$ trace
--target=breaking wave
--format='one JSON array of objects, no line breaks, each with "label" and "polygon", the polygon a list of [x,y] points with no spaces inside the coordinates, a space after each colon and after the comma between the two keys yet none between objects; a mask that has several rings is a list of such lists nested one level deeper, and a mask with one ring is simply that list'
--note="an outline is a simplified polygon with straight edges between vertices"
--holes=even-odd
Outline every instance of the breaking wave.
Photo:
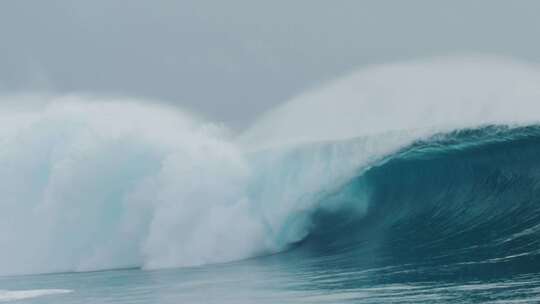
[{"label": "breaking wave", "polygon": [[155,268],[189,266],[223,262],[284,251],[301,252],[314,257],[347,258],[373,256],[380,262],[440,261],[483,265],[498,261],[511,261],[520,265],[522,259],[535,259],[540,247],[537,241],[539,170],[536,155],[539,150],[540,72],[535,67],[498,58],[438,59],[368,68],[318,90],[299,96],[265,115],[249,129],[238,134],[177,109],[134,100],[111,100],[78,96],[3,96],[0,108],[0,274],[78,271],[131,267]]}]

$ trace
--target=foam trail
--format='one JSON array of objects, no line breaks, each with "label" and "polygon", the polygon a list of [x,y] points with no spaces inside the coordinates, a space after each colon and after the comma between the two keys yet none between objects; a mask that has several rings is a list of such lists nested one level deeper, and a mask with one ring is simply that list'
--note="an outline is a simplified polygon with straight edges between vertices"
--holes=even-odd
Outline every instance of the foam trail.
[{"label": "foam trail", "polygon": [[0,302],[9,302],[19,300],[29,299],[41,297],[46,296],[64,294],[73,292],[72,290],[58,289],[39,289],[35,290],[0,290]]},{"label": "foam trail", "polygon": [[[493,123],[524,124],[538,122],[540,110],[540,72],[532,66],[498,59],[440,59],[368,68],[316,91],[298,97],[266,115],[250,129],[234,137],[225,128],[204,121],[177,109],[129,100],[112,100],[81,97],[5,96],[0,99],[0,237],[0,274],[93,270],[133,266],[155,268],[197,265],[235,260],[282,250],[310,234],[312,214],[319,208],[341,208],[318,204],[322,195],[339,187],[375,161],[420,138],[442,131]],[[359,202],[357,212],[364,212],[368,202]]]}]

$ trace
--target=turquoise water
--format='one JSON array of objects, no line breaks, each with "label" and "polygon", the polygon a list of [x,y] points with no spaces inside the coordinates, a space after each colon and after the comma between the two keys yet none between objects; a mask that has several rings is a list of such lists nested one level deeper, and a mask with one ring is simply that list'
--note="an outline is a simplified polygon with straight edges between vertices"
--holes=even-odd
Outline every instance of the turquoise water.
[{"label": "turquoise water", "polygon": [[[332,262],[323,261],[319,264],[302,263],[286,266],[251,261],[243,263],[186,269],[177,269],[157,271],[125,270],[84,273],[73,273],[15,277],[3,277],[0,281],[3,287],[12,290],[22,290],[19,295],[28,295],[28,299],[21,299],[16,303],[513,303],[532,303],[540,301],[540,276],[535,274],[510,276],[485,280],[432,280],[429,275],[435,272],[446,272],[445,268],[416,267],[411,265],[363,269],[342,269],[332,266]],[[28,290],[64,288],[70,293],[44,295],[31,298]],[[16,293],[8,297],[5,293],[0,293],[0,301],[9,302],[14,299]],[[407,275],[415,276],[415,280],[405,279]]]}]

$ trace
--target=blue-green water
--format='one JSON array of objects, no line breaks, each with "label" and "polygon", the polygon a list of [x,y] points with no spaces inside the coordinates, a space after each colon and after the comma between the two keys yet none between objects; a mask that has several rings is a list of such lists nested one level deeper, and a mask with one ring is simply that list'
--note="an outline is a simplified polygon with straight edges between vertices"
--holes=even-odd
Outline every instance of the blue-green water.
[{"label": "blue-green water", "polygon": [[[135,269],[85,273],[73,273],[1,278],[0,282],[4,287],[13,290],[27,290],[9,295],[0,293],[2,301],[9,302],[17,296],[22,296],[16,303],[515,303],[535,303],[540,300],[540,276],[536,274],[505,276],[488,279],[460,278],[434,279],[433,274],[449,272],[445,266],[438,267],[415,265],[392,266],[360,269],[339,267],[335,261],[320,260],[286,265],[250,262],[208,267],[154,271],[143,271]],[[60,287],[68,289],[69,293],[50,294],[32,298],[27,289],[51,289]]]},{"label": "blue-green water", "polygon": [[540,157],[540,128],[536,126],[516,128],[493,126],[476,129],[467,129],[434,136],[414,143],[361,169],[345,182],[317,197],[317,206],[334,206],[330,208],[317,207],[304,210],[296,218],[309,219],[307,233],[281,252],[240,261],[194,267],[147,270],[136,268],[117,270],[0,277],[0,301],[18,301],[22,303],[536,303],[540,301]]}]

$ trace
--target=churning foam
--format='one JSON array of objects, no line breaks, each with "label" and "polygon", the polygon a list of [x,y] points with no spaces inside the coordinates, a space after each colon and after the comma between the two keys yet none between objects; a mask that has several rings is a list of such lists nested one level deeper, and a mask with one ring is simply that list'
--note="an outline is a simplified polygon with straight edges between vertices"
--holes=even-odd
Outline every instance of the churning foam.
[{"label": "churning foam", "polygon": [[0,220],[0,267],[1,273],[40,272],[99,269],[132,266],[194,265],[243,257],[264,246],[258,242],[262,239],[246,205],[243,189],[251,170],[238,148],[226,139],[227,135],[217,126],[201,122],[173,109],[129,101],[97,101],[74,97],[62,97],[29,106],[17,104],[10,98],[11,104],[1,106],[0,190],[2,194]]},{"label": "churning foam", "polygon": [[368,68],[320,89],[300,96],[270,112],[250,129],[235,136],[223,127],[203,121],[178,109],[129,100],[101,100],[75,96],[53,97],[2,97],[0,103],[0,249],[0,274],[91,270],[135,266],[150,268],[197,265],[234,260],[284,249],[291,243],[300,240],[309,233],[310,216],[314,209],[328,207],[318,205],[321,194],[344,182],[364,166],[420,137],[455,128],[470,127],[491,123],[535,123],[540,117],[540,72],[533,67],[501,60],[468,58],[464,60],[441,59]]}]

